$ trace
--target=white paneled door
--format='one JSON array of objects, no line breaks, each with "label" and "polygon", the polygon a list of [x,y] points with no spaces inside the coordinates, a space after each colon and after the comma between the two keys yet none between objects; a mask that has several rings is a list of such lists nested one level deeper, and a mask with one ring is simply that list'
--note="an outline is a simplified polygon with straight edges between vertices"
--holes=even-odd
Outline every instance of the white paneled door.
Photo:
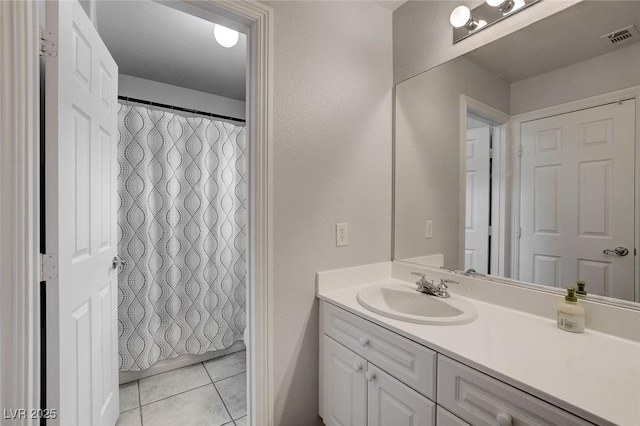
[{"label": "white paneled door", "polygon": [[58,256],[57,278],[47,281],[46,306],[46,380],[46,408],[58,408],[58,418],[52,423],[66,426],[115,425],[119,412],[117,340],[117,270],[112,268],[117,246],[116,212],[117,144],[117,66],[80,4],[75,0],[46,2],[46,35],[55,44],[46,58],[45,110],[46,252]]},{"label": "white paneled door", "polygon": [[487,274],[489,261],[489,245],[490,189],[490,126],[467,130],[466,159],[466,210],[465,233],[465,269],[473,268],[480,273]]},{"label": "white paneled door", "polygon": [[[521,234],[519,256],[519,280],[561,287],[573,284],[577,279],[586,279],[588,292],[628,300],[634,300],[634,182],[635,100],[630,100],[523,123],[521,127]],[[603,250],[619,247],[626,247],[630,253],[626,256],[606,255]]]}]

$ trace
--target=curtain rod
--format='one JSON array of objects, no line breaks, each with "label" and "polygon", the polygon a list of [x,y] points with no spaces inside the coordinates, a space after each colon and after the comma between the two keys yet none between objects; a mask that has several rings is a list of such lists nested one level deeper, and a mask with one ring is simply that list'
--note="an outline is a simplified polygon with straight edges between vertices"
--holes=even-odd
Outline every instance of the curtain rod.
[{"label": "curtain rod", "polygon": [[121,100],[148,105],[185,112],[193,113],[201,115],[213,117],[217,118],[245,123],[246,120],[228,116],[221,115],[209,112],[207,112],[175,106],[170,105],[161,103],[143,100],[130,97],[122,96],[118,96],[118,99]]}]

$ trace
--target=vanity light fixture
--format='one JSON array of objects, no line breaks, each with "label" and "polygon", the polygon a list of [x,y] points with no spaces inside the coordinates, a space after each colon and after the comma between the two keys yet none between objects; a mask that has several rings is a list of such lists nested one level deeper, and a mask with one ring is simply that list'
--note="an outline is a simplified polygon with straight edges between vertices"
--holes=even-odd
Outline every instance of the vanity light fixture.
[{"label": "vanity light fixture", "polygon": [[239,33],[236,31],[215,23],[214,28],[214,36],[217,42],[222,46],[226,48],[230,48],[236,45],[239,39]]},{"label": "vanity light fixture", "polygon": [[485,2],[472,10],[465,6],[459,6],[454,9],[450,16],[450,22],[453,27],[453,41],[455,43],[473,34],[483,28],[493,24],[527,7],[542,0],[485,0]]}]

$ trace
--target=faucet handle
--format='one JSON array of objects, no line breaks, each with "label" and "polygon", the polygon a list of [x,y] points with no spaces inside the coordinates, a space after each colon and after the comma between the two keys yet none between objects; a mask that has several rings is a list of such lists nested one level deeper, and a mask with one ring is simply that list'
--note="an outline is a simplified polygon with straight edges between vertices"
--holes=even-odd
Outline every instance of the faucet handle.
[{"label": "faucet handle", "polygon": [[417,272],[411,272],[412,275],[421,276],[423,278],[425,278],[425,274]]},{"label": "faucet handle", "polygon": [[446,278],[440,278],[440,287],[446,289],[448,289],[449,288],[447,284],[459,284],[459,282],[457,281]]}]

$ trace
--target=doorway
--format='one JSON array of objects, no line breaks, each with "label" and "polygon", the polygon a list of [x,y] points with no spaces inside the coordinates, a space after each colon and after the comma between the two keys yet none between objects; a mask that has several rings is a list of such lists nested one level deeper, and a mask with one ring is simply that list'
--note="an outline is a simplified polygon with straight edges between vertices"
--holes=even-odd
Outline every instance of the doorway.
[{"label": "doorway", "polygon": [[[52,214],[52,209],[47,210],[48,219],[54,219],[48,229],[59,226],[55,219],[60,217],[60,209],[67,209],[72,220],[71,233],[66,236],[78,246],[79,242],[87,245],[72,253],[71,266],[80,264],[97,253],[108,253],[114,245],[112,221],[103,219],[117,203],[111,202],[108,196],[117,185],[112,185],[102,177],[114,175],[110,166],[95,159],[115,159],[110,144],[114,132],[107,117],[97,128],[96,150],[93,143],[83,145],[83,141],[93,140],[92,114],[102,108],[106,111],[114,111],[116,97],[110,97],[116,86],[113,78],[118,76],[106,65],[108,53],[101,52],[99,39],[90,34],[90,27],[79,22],[87,17],[77,3],[65,2],[63,7],[60,3],[60,12],[53,22],[46,22],[51,34],[60,36],[57,57],[51,64],[59,65],[64,62],[68,53],[72,54],[67,64],[74,67],[71,73],[58,73],[76,80],[72,83],[90,90],[96,80],[98,89],[86,91],[101,94],[96,99],[96,107],[81,108],[76,105],[84,101],[71,101],[68,105],[75,126],[70,130],[75,146],[72,150],[75,156],[71,156],[72,166],[67,169],[75,182],[66,189],[76,189],[74,202],[61,206]],[[245,297],[244,306],[249,315],[245,323],[261,324],[255,328],[251,327],[250,340],[258,344],[249,344],[248,357],[249,373],[243,381],[250,383],[248,395],[250,411],[256,415],[251,422],[255,424],[256,419],[264,419],[269,411],[268,386],[263,373],[268,365],[266,346],[268,334],[268,313],[266,309],[268,305],[270,267],[268,234],[264,229],[269,227],[269,162],[266,155],[270,141],[264,128],[268,128],[269,120],[266,108],[269,103],[270,96],[267,92],[269,84],[269,76],[265,75],[270,68],[264,49],[270,48],[269,37],[264,31],[269,21],[269,10],[261,7],[236,8],[231,4],[226,10],[212,3],[196,7],[181,4],[183,9],[189,9],[197,15],[210,17],[221,13],[224,23],[234,21],[229,17],[240,16],[242,23],[234,25],[247,29],[252,45],[257,41],[264,42],[263,46],[254,46],[247,54],[253,67],[247,81],[251,81],[250,97],[253,101],[247,109],[253,119],[249,124],[251,131],[246,147],[249,154],[245,160],[247,175],[244,179],[247,189],[239,189],[246,197],[245,206],[250,209],[245,215],[245,230],[247,237],[245,260],[246,275],[250,277],[248,284],[249,294]],[[113,381],[109,373],[115,358],[106,354],[111,341],[111,332],[116,330],[111,319],[111,307],[115,306],[112,288],[104,286],[97,289],[98,299],[73,308],[71,314],[77,325],[75,335],[83,338],[79,344],[63,349],[76,353],[71,357],[65,357],[61,352],[62,345],[55,341],[55,334],[63,332],[62,325],[48,321],[47,356],[47,391],[48,403],[60,402],[61,424],[73,424],[73,418],[82,425],[85,420],[93,419],[95,424],[112,424],[111,408],[103,408],[118,406],[118,396],[111,391],[113,385],[117,385],[118,380]],[[63,264],[63,257],[58,255],[60,276],[51,279],[52,297],[47,297],[48,307],[59,308],[65,298],[55,293],[56,285],[65,280],[62,271],[69,266]],[[47,115],[47,120],[55,120],[61,109],[53,104],[61,99],[63,91],[47,93],[47,106],[54,106],[55,114]],[[54,138],[58,145],[47,146],[53,154],[63,156],[58,149],[68,142],[57,133]],[[194,120],[208,120],[201,117],[180,117],[173,111],[173,121],[192,125]],[[227,340],[242,339],[238,336],[242,321],[220,314],[235,325],[237,330]],[[57,73],[47,67],[47,88],[59,88],[59,84],[50,84],[49,78],[57,77]],[[63,401],[70,396],[77,404],[80,396],[91,403],[68,406]],[[97,226],[95,234],[110,238],[93,241],[93,234],[84,231],[93,225]],[[94,191],[104,196],[94,197],[99,201],[95,207],[92,195],[82,199],[76,198],[78,194],[89,194]],[[79,210],[87,219],[78,234],[77,218]],[[266,398],[256,393],[256,383],[267,389]],[[54,132],[62,128],[67,129],[63,120],[54,128],[47,127],[47,132]],[[121,267],[123,259],[113,256],[113,270]],[[242,420],[241,416],[232,413],[226,408],[229,421]],[[59,253],[55,239],[48,239],[52,253]],[[61,379],[71,371],[76,380],[70,382]],[[47,173],[55,173],[65,168],[66,164],[57,162],[58,168]],[[71,43],[67,46],[68,38],[56,33],[56,29],[61,33],[70,34]],[[222,134],[229,124],[222,124],[216,127]],[[49,198],[64,191],[46,191]],[[163,107],[170,106],[177,111],[182,106],[163,103]],[[94,334],[94,324],[100,325],[99,335]],[[67,373],[61,374],[65,367],[59,368],[68,360]],[[97,181],[102,183],[96,187],[94,173],[101,177]],[[166,358],[171,359],[180,352],[176,350]],[[73,406],[79,409],[78,416],[73,416]],[[239,135],[242,131],[231,130],[227,133]],[[127,105],[130,110],[144,107]],[[175,333],[169,332],[164,337],[175,337]],[[61,363],[50,365],[50,358]],[[96,16],[96,10],[91,10],[90,16]],[[57,229],[59,235],[64,235],[64,230]],[[92,274],[88,269],[87,283]],[[193,262],[185,260],[184,264],[188,266]],[[166,116],[170,115],[169,111],[161,111]],[[193,172],[184,172],[192,178]],[[226,289],[238,294],[243,292]],[[54,308],[47,313],[56,313]],[[82,350],[73,351],[75,346]],[[136,101],[146,101],[137,97]],[[188,297],[194,298],[192,291]],[[103,353],[95,358],[95,353]],[[154,105],[159,102],[148,101]],[[260,61],[255,59],[261,54]],[[149,4],[166,7],[155,3]],[[53,336],[48,334],[53,329]],[[62,9],[69,7],[75,10]],[[96,310],[98,316],[94,319]],[[98,245],[94,248],[95,241]]]},{"label": "doorway", "polygon": [[507,136],[510,116],[463,95],[461,99],[461,152],[465,154],[461,156],[461,180],[464,184],[464,208],[461,212],[464,225],[463,242],[464,269],[483,275],[491,274],[496,275],[504,272],[506,263],[505,239],[508,233],[507,220],[508,215],[505,209],[508,204],[508,190],[505,177],[508,163],[508,149]]}]

